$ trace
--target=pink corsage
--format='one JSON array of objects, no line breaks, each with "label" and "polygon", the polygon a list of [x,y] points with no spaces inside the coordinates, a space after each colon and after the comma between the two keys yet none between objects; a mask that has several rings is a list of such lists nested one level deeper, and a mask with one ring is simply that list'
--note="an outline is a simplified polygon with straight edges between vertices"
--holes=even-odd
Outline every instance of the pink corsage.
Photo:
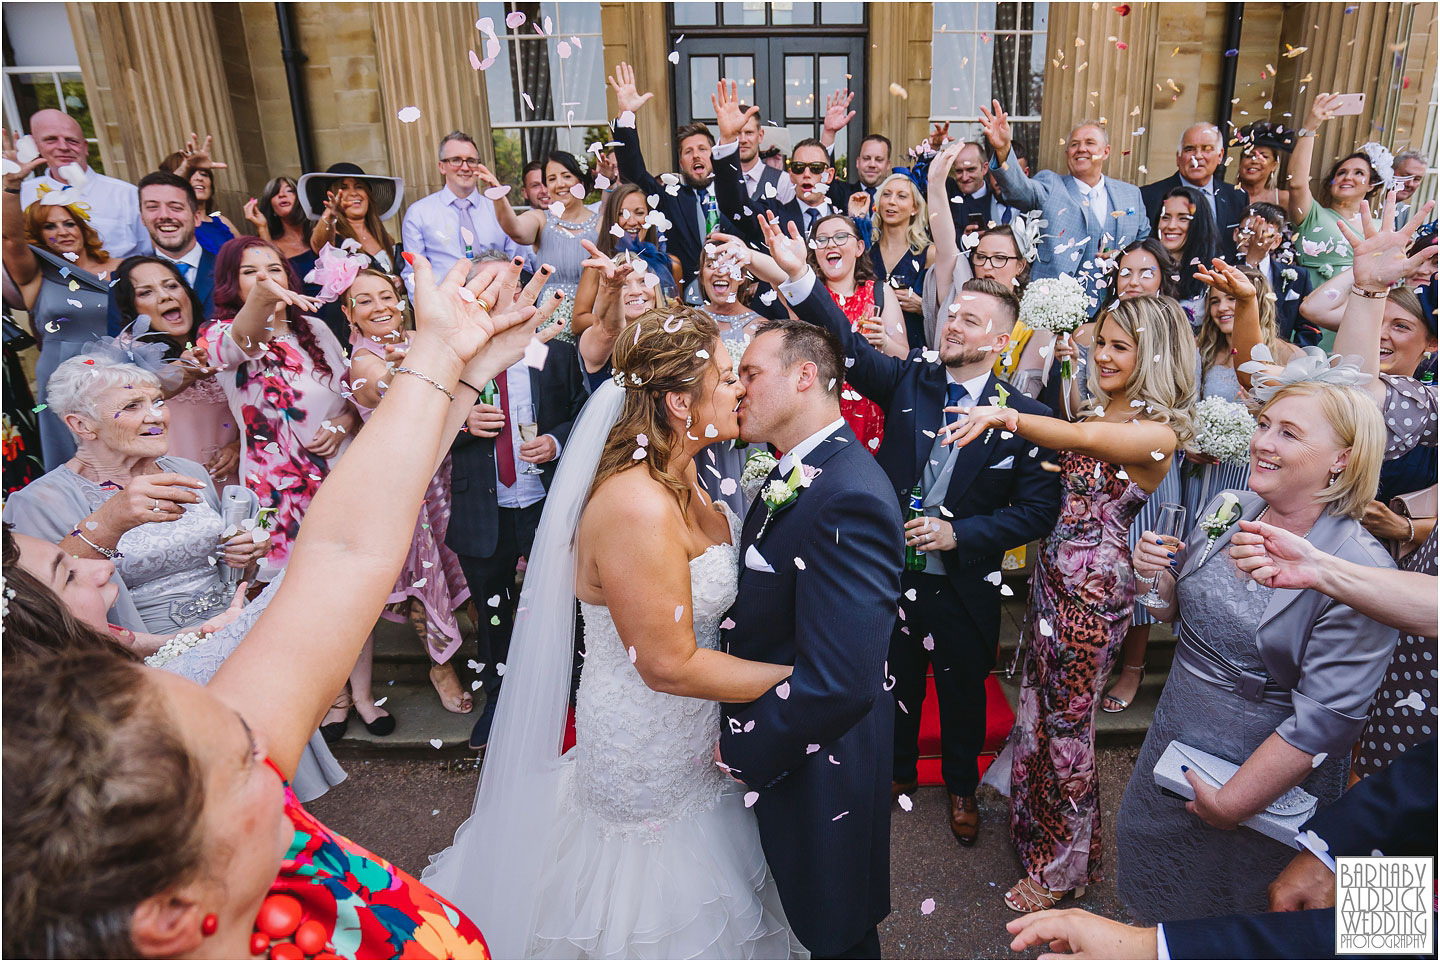
[{"label": "pink corsage", "polygon": [[317,285],[321,288],[316,296],[318,300],[327,303],[335,301],[352,285],[360,270],[369,265],[369,259],[363,254],[350,252],[347,246],[354,244],[358,251],[358,244],[347,238],[345,249],[335,247],[327,243],[319,253],[314,267],[303,279],[308,283]]}]

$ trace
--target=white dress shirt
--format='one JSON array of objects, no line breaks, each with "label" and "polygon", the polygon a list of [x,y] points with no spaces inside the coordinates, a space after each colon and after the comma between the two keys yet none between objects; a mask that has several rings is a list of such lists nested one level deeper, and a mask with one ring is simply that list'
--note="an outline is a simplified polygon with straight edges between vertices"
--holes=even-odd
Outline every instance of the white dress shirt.
[{"label": "white dress shirt", "polygon": [[[742,176],[748,196],[754,199],[761,189],[760,183],[762,175],[767,168],[765,164],[757,158],[748,171],[742,169]],[[762,199],[772,199],[778,203],[783,204],[793,200],[795,196],[793,182],[785,172],[781,171],[775,183],[776,193],[775,197]]]},{"label": "white dress shirt", "polygon": [[[448,186],[411,204],[407,210],[402,225],[402,248],[411,253],[422,254],[429,260],[436,278],[442,277],[464,253],[464,245],[460,232],[460,217],[454,202],[460,198]],[[474,255],[491,248],[504,250],[508,256],[526,253],[500,227],[492,202],[478,188],[467,197],[472,205],[469,210],[476,234],[472,248]],[[407,263],[402,270],[402,275],[413,294],[413,269]]]},{"label": "white dress shirt", "polygon": [[193,289],[197,278],[199,267],[204,251],[198,242],[193,242],[190,250],[184,255],[178,258],[172,257],[166,252],[158,248],[154,251],[157,256],[178,266],[183,265],[188,266],[190,270],[181,270],[182,275]]},{"label": "white dress shirt", "polygon": [[779,473],[782,478],[787,477],[797,461],[803,463],[805,456],[809,454],[825,440],[845,425],[845,419],[841,417],[833,421],[820,430],[809,436],[797,444],[782,456],[779,462]]},{"label": "white dress shirt", "polygon": [[[521,459],[519,453],[524,442],[520,435],[517,413],[521,406],[532,403],[530,368],[522,359],[506,370],[506,389],[509,404],[505,416],[511,429],[510,436],[516,473],[516,484],[507,488],[499,479],[497,462],[497,500],[500,507],[516,509],[530,506],[544,499],[546,492],[540,475],[522,473],[526,467],[541,467]],[[538,435],[554,439],[556,446],[555,459],[559,459],[560,445],[553,435]],[[498,435],[495,440],[498,444],[501,440]],[[538,404],[535,413],[538,419]]]},{"label": "white dress shirt", "polygon": [[1196,185],[1187,181],[1182,177],[1182,182],[1186,185],[1193,187],[1201,192],[1206,199],[1213,215],[1218,218],[1218,212],[1216,207],[1215,186],[1213,175],[1204,185]]},{"label": "white dress shirt", "polygon": [[[148,254],[153,250],[150,238],[140,218],[137,188],[133,185],[89,169],[85,184],[78,192],[88,209],[88,224],[99,233],[104,250],[113,258],[121,259],[136,254]],[[37,199],[42,185],[56,191],[68,189],[68,185],[48,174],[30,177],[21,184],[21,207],[27,207]]]}]

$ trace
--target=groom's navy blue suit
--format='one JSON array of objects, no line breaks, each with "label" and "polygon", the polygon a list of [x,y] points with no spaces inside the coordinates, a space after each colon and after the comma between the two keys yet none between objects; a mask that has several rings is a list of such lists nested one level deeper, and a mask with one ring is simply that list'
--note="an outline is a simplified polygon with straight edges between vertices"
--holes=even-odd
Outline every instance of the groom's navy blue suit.
[{"label": "groom's navy blue suit", "polygon": [[866,955],[879,956],[874,926],[889,913],[890,795],[893,701],[885,692],[885,659],[896,609],[903,555],[900,514],[887,479],[848,426],[842,426],[802,459],[820,473],[766,524],[762,539],[756,540],[769,509],[758,497],[746,519],[741,542],[742,558],[753,544],[774,572],[743,567],[724,642],[731,655],[795,667],[782,696],[774,689],[752,703],[722,705],[721,754],[736,776],[760,794],[755,807],[764,850],[788,919],[798,939],[816,956],[847,957],[861,946]]},{"label": "groom's navy blue suit", "polygon": [[[1001,618],[1001,593],[998,581],[986,579],[1000,569],[1004,552],[1049,533],[1059,515],[1060,477],[1042,466],[1054,453],[998,429],[954,453],[940,514],[952,524],[956,547],[940,553],[944,574],[904,573],[906,622],[896,626],[889,657],[897,703],[894,781],[905,783],[917,778],[920,712],[925,696],[927,663],[933,664],[942,735],[942,776],[951,795],[973,796],[979,782],[978,759],[985,739],[986,679],[994,664]],[[839,339],[850,366],[845,378],[856,390],[885,409],[885,433],[875,458],[888,477],[899,503],[908,504],[912,488],[922,482],[948,398],[946,368],[937,361],[926,361],[918,348],[903,360],[879,352],[857,333],[819,282],[792,308],[800,319],[823,326]],[[1008,405],[1026,413],[1050,416],[1051,410],[991,375],[976,404],[989,404],[1002,384],[1009,392]],[[924,647],[928,635],[933,651]]]}]

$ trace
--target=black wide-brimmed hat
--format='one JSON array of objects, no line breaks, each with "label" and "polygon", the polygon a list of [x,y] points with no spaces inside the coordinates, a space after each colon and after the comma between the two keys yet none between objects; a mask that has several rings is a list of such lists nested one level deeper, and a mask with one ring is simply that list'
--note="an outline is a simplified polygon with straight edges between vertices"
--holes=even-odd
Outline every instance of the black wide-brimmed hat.
[{"label": "black wide-brimmed hat", "polygon": [[1254,122],[1241,128],[1237,133],[1236,142],[1243,146],[1267,147],[1278,152],[1289,152],[1293,150],[1296,137],[1296,131],[1268,121],[1263,120]]},{"label": "black wide-brimmed hat", "polygon": [[302,206],[307,216],[312,220],[318,219],[325,210],[327,194],[338,180],[349,178],[365,182],[370,190],[371,202],[382,220],[389,220],[397,213],[402,199],[403,180],[396,177],[366,174],[359,166],[352,163],[343,162],[331,165],[325,172],[313,172],[302,175],[297,186]]}]

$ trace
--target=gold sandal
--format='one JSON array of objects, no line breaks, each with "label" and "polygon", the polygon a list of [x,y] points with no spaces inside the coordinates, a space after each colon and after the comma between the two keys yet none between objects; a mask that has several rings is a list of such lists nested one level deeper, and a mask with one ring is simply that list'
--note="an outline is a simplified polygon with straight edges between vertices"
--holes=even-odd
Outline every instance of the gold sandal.
[{"label": "gold sandal", "polygon": [[1067,897],[1081,898],[1086,892],[1085,886],[1079,886],[1074,889],[1056,892],[1042,886],[1025,876],[1003,896],[1006,906],[1015,912],[1027,914],[1052,908]]}]

